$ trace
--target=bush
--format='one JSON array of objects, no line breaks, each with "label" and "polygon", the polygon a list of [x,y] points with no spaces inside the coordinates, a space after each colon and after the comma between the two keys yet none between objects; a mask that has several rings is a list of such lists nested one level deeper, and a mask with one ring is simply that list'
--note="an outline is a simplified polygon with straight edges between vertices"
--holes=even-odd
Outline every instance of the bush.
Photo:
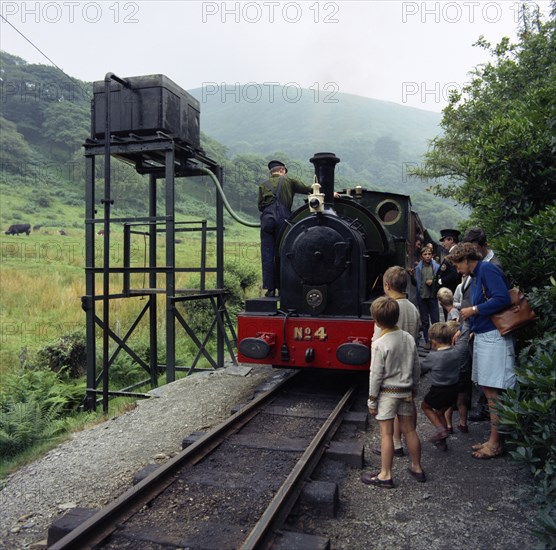
[{"label": "bush", "polygon": [[556,229],[556,203],[525,222],[518,220],[508,224],[504,229],[503,235],[493,240],[493,244],[497,255],[504,266],[505,271],[510,281],[517,281],[522,285],[524,290],[545,284],[549,276],[556,276],[556,245],[555,241]]},{"label": "bush", "polygon": [[41,208],[47,208],[51,206],[52,202],[51,198],[46,195],[39,195],[33,199],[37,206]]},{"label": "bush", "polygon": [[25,402],[9,402],[5,404],[0,415],[0,458],[11,458],[25,451],[37,443],[54,438],[65,431],[65,421],[60,415],[61,405],[53,405],[33,399]]},{"label": "bush", "polygon": [[[231,317],[243,308],[246,290],[259,281],[258,267],[246,261],[243,262],[237,259],[232,260],[226,260],[224,270],[224,288],[230,292],[226,298],[226,308]],[[179,304],[178,306],[181,312],[194,332],[203,335],[207,333],[213,320],[214,316],[212,307],[208,300],[198,300]],[[199,285],[199,280],[190,282],[194,288]]]},{"label": "bush", "polygon": [[71,378],[77,378],[83,375],[86,371],[86,343],[85,336],[81,333],[76,332],[62,336],[57,342],[44,347],[37,352],[39,364],[44,366],[55,372],[63,373]]},{"label": "bush", "polygon": [[79,407],[83,399],[85,388],[85,382],[74,382],[70,383],[66,380],[62,380],[59,374],[42,367],[27,367],[17,372],[9,373],[5,375],[2,381],[2,388],[0,394],[0,410],[4,410],[5,405],[13,402],[17,403],[35,400],[44,403],[48,406],[53,405],[60,405],[62,410],[66,413],[75,412]]},{"label": "bush", "polygon": [[27,365],[18,371],[9,373],[4,376],[0,392],[0,456],[4,458],[12,458],[39,443],[43,443],[61,434],[68,428],[71,416],[75,414],[81,405],[85,391],[85,383],[76,383],[67,376],[84,363],[84,337],[76,333],[64,337],[57,343],[39,350],[38,355],[38,365]]},{"label": "bush", "polygon": [[533,340],[529,346],[523,349],[519,355],[516,368],[518,383],[515,388],[506,392],[501,399],[502,410],[500,420],[500,430],[507,435],[507,440],[516,448],[511,454],[517,460],[526,464],[537,480],[547,476],[552,478],[556,472],[556,392],[554,386],[554,373],[556,369],[556,337],[550,335],[544,338]]},{"label": "bush", "polygon": [[529,295],[529,301],[539,318],[534,328],[537,336],[528,341],[521,350],[516,361],[517,384],[515,388],[506,392],[501,398],[499,407],[500,419],[499,431],[504,434],[510,447],[513,460],[527,467],[531,472],[537,491],[537,499],[543,508],[537,519],[538,528],[534,534],[549,548],[556,547],[556,511],[553,505],[556,495],[556,389],[555,384],[556,362],[556,281],[552,278],[552,285],[543,289],[532,289]]},{"label": "bush", "polygon": [[258,283],[259,279],[259,266],[247,261],[241,261],[237,258],[232,260],[226,260],[225,264],[224,283],[225,287],[230,293],[227,302],[228,306],[234,307],[235,306],[243,307],[244,303],[246,290],[250,287]]}]

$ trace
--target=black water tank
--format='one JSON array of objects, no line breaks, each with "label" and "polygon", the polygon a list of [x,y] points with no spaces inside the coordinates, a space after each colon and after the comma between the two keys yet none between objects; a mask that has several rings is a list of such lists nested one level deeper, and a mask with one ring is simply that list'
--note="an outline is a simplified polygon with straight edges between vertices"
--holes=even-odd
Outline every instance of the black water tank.
[{"label": "black water tank", "polygon": [[[113,80],[110,83],[110,134],[123,137],[131,134],[144,135],[155,135],[159,131],[169,135],[179,141],[196,149],[200,148],[200,102],[164,75],[159,74],[124,78],[129,88]],[[103,138],[105,132],[106,98],[104,81],[98,81],[93,83],[93,137]]]}]

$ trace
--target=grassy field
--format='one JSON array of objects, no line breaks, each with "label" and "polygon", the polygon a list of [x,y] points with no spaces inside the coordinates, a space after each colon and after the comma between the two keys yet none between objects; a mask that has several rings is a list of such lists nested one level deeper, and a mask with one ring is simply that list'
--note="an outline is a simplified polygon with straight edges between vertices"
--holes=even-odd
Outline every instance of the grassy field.
[{"label": "grassy field", "polygon": [[[0,239],[0,376],[20,366],[24,360],[30,361],[37,350],[66,334],[76,331],[85,331],[85,314],[81,308],[81,298],[85,293],[85,242],[83,229],[73,227],[66,229],[68,236],[59,235],[57,227],[44,227],[28,236],[8,236],[2,231]],[[225,261],[238,261],[260,265],[258,230],[240,226],[234,222],[225,236]],[[111,326],[117,333],[124,334],[137,315],[144,303],[138,298],[111,301]],[[200,257],[200,239],[188,236],[175,245],[177,266],[195,267]],[[131,265],[138,268],[144,265],[146,243],[141,235],[132,235]],[[111,237],[111,266],[122,266],[123,233],[115,227]],[[181,274],[176,282],[178,287],[191,287],[198,276]],[[131,282],[134,288],[143,288],[149,279],[136,273]],[[112,292],[122,292],[122,279],[120,275],[111,276]],[[165,252],[163,238],[159,237],[158,254],[158,265],[165,265]],[[163,295],[158,309],[160,334],[165,323]],[[148,328],[145,324],[137,329],[134,338],[147,341]],[[97,237],[95,255],[100,265],[103,255],[102,237]],[[215,242],[209,242],[209,264],[214,265]],[[102,288],[102,274],[97,279],[97,294]],[[164,287],[164,276],[159,276],[158,286]],[[187,347],[184,343],[178,351],[186,352]],[[257,287],[250,292],[258,292]]]}]

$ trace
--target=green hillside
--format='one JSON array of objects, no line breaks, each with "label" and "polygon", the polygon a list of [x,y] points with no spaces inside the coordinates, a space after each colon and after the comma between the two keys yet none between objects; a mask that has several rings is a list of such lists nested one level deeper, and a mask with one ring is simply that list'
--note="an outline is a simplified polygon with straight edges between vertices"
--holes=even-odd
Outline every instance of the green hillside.
[{"label": "green hillside", "polygon": [[[420,180],[406,177],[408,168],[419,164],[429,141],[439,133],[440,114],[357,96],[339,93],[333,94],[298,88],[296,102],[290,99],[292,92],[285,87],[251,86],[233,88],[233,94],[226,90],[196,89],[190,92],[201,101],[201,122],[204,132],[225,145],[230,155],[250,153],[268,156],[277,153],[296,160],[302,168],[310,169],[309,158],[317,151],[332,151],[342,160],[337,169],[340,187],[344,183],[342,179],[378,189],[393,190],[407,194],[421,193],[426,187]],[[260,97],[257,101],[250,100],[258,90]]]},{"label": "green hillside", "polygon": [[[342,159],[337,169],[336,188],[341,189],[359,184],[371,189],[394,191],[410,195],[425,225],[434,231],[446,225],[446,219],[455,224],[462,214],[449,204],[427,192],[425,183],[407,176],[407,168],[419,165],[427,144],[439,131],[440,114],[347,94],[311,90],[293,89],[300,100],[292,101],[292,90],[276,87],[271,102],[268,96],[270,88],[261,85],[261,100],[252,101],[253,88],[237,88],[235,97],[208,89],[191,91],[201,100],[202,144],[208,154],[224,166],[226,195],[231,205],[241,216],[255,220],[259,217],[256,205],[257,185],[267,173],[266,163],[277,155],[293,168],[292,173],[308,182],[312,179],[313,168],[308,159],[318,151],[332,151]],[[4,225],[24,221],[47,226],[58,226],[67,223],[68,216],[52,211],[49,205],[61,202],[70,207],[81,207],[84,190],[84,167],[81,145],[90,134],[90,114],[91,84],[70,78],[51,66],[30,64],[15,56],[2,51],[0,62],[2,100],[0,104],[2,131],[0,138],[3,207],[0,211],[0,223]],[[132,168],[115,163],[114,191],[115,209],[127,212],[144,212],[145,182]],[[212,209],[206,207],[205,202],[215,191],[206,181],[194,181],[178,186],[176,200],[177,212],[210,216]],[[98,162],[98,178],[102,178],[102,162]],[[72,223],[79,223],[73,214]]]}]

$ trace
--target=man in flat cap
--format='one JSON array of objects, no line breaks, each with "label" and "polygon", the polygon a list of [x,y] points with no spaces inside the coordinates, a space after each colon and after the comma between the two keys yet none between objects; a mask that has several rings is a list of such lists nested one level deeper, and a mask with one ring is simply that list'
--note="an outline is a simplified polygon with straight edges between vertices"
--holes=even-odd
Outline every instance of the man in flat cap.
[{"label": "man in flat cap", "polygon": [[469,242],[477,245],[483,257],[481,261],[493,263],[502,269],[501,263],[495,255],[493,250],[489,248],[485,231],[481,228],[477,227],[472,227],[466,231],[462,239],[462,243]]},{"label": "man in flat cap", "polygon": [[274,269],[274,259],[278,237],[286,219],[291,215],[291,209],[295,193],[310,194],[313,189],[297,179],[286,176],[287,168],[284,163],[278,160],[273,160],[268,163],[268,168],[270,172],[270,178],[259,185],[258,198],[258,207],[260,212],[261,224],[260,230],[261,238],[261,259],[262,265],[263,287],[267,290],[265,296],[272,297],[276,295],[276,277]]},{"label": "man in flat cap", "polygon": [[[436,274],[433,286],[436,296],[436,293],[440,288],[445,287],[449,288],[453,293],[461,282],[461,276],[453,264],[444,258],[440,264],[440,266]],[[442,229],[440,241],[447,253],[450,253],[454,246],[458,243],[460,232],[454,229]]]}]

